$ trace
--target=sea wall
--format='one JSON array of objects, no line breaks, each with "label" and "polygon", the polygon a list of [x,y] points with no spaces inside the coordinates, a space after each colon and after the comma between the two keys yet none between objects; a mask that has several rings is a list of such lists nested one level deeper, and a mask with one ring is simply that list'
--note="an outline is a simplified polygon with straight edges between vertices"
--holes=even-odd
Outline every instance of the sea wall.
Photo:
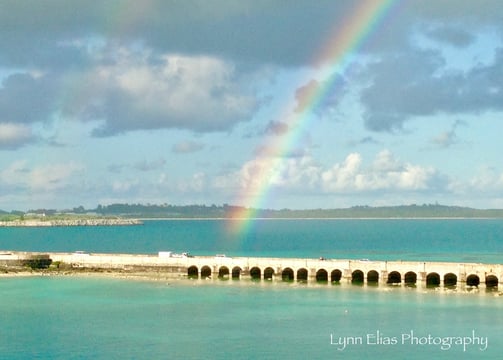
[{"label": "sea wall", "polygon": [[24,220],[4,221],[0,221],[0,227],[40,227],[63,226],[107,226],[130,225],[140,225],[143,223],[139,220],[135,219],[120,219],[98,218],[92,219],[63,219],[55,220],[57,219],[45,220]]}]

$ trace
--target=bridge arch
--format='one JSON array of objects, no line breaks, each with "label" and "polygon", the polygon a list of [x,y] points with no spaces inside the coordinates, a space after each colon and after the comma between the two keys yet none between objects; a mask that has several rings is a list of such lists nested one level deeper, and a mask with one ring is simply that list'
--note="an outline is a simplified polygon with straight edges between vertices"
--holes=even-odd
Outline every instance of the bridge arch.
[{"label": "bridge arch", "polygon": [[469,286],[478,286],[480,283],[480,277],[475,274],[471,274],[467,277],[466,281],[466,285]]},{"label": "bridge arch", "polygon": [[486,287],[490,288],[497,287],[498,287],[499,280],[498,280],[497,276],[493,275],[487,275],[486,277],[485,284],[486,282]]},{"label": "bridge arch", "polygon": [[233,266],[231,277],[232,275],[232,279],[239,279],[241,275],[242,270],[239,266],[235,266],[234,268]]},{"label": "bridge arch", "polygon": [[411,271],[408,272],[404,274],[404,283],[407,285],[415,285],[417,281],[417,275],[415,272]]},{"label": "bridge arch", "polygon": [[301,268],[297,270],[297,280],[300,281],[307,281],[308,279],[308,270],[304,268]]},{"label": "bridge arch", "polygon": [[199,275],[199,271],[197,267],[198,266],[190,266],[187,270],[187,272],[188,278],[197,279]]},{"label": "bridge arch", "polygon": [[252,267],[250,270],[250,275],[251,279],[260,279],[261,277],[261,272],[260,268],[256,267]]},{"label": "bridge arch", "polygon": [[230,273],[229,268],[225,266],[221,266],[219,269],[218,276],[218,278],[222,279],[226,278],[226,279],[228,278]]},{"label": "bridge arch", "polygon": [[427,274],[426,281],[426,285],[429,286],[439,286],[440,284],[440,276],[438,273],[434,272]]},{"label": "bridge arch", "polygon": [[451,273],[448,273],[444,275],[444,286],[455,286],[457,283],[457,277],[455,274]]},{"label": "bridge arch", "polygon": [[397,271],[393,271],[388,274],[387,284],[397,284],[401,283],[401,274]]},{"label": "bridge arch", "polygon": [[274,275],[274,269],[270,267],[268,267],[264,269],[264,279],[267,280],[272,280]]},{"label": "bridge arch", "polygon": [[206,278],[211,277],[212,271],[210,267],[205,265],[201,269],[201,278]]},{"label": "bridge arch", "polygon": [[288,268],[283,269],[282,274],[282,280],[285,281],[293,281],[294,279],[294,272],[291,268],[287,267]]},{"label": "bridge arch", "polygon": [[360,270],[354,270],[352,273],[351,282],[354,283],[359,284],[364,282],[364,273]]},{"label": "bridge arch", "polygon": [[339,282],[341,280],[342,276],[342,271],[338,269],[333,269],[335,270],[331,271],[331,282]]},{"label": "bridge arch", "polygon": [[379,279],[379,274],[378,272],[374,270],[370,270],[367,274],[367,283],[378,283]]},{"label": "bridge arch", "polygon": [[321,282],[327,282],[328,280],[328,274],[327,270],[323,269],[319,269],[316,273],[316,281]]}]

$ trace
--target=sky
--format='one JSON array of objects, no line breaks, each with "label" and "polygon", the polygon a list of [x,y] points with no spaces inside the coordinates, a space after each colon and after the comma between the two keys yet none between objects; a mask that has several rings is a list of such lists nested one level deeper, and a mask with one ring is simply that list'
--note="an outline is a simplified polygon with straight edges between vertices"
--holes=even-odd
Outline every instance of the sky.
[{"label": "sky", "polygon": [[233,205],[276,209],[341,208],[360,205],[379,206],[434,203],[482,208],[503,208],[503,8],[499,0],[400,0],[276,1],[254,0],[226,1],[179,0],[109,1],[81,0],[4,0],[0,2],[0,210],[87,207],[116,203]]}]

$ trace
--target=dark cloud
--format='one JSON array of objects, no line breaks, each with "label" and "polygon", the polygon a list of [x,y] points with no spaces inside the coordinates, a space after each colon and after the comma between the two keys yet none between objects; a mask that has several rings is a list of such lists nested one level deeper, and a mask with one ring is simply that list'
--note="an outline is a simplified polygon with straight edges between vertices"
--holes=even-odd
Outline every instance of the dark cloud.
[{"label": "dark cloud", "polygon": [[[159,53],[181,53],[189,55],[209,55],[227,58],[237,62],[258,64],[271,63],[289,66],[310,64],[333,37],[333,32],[344,27],[357,11],[361,4],[352,0],[319,0],[314,7],[311,2],[303,0],[273,2],[265,0],[243,0],[236,2],[217,0],[210,2],[195,0],[178,1],[174,0],[151,0],[144,2],[133,0],[106,1],[90,0],[43,0],[4,0],[0,4],[0,61],[3,65],[48,67],[54,69],[81,67],[89,63],[89,54],[85,46],[67,46],[76,40],[101,38],[121,44],[141,43]],[[420,0],[412,0],[404,3],[396,2],[371,34],[361,51],[380,52],[401,48],[407,44],[412,26],[428,23],[444,24],[452,22],[465,27],[486,26],[490,23],[501,29],[503,22],[499,0],[473,1],[446,0],[426,5]],[[438,38],[458,45],[468,40],[467,35],[451,29],[443,31],[438,30],[433,34]]]},{"label": "dark cloud", "polygon": [[351,85],[345,75],[335,72],[330,75],[325,81],[310,80],[305,84],[296,89],[295,93],[295,97],[297,104],[295,111],[301,113],[305,111],[310,111],[315,113],[320,116],[327,116],[327,110],[335,108],[339,105],[344,96],[349,92]]},{"label": "dark cloud", "polygon": [[403,12],[406,17],[416,16],[416,18],[430,21],[438,23],[450,23],[454,22],[458,25],[466,27],[481,26],[485,27],[489,24],[499,27],[500,29],[503,24],[503,15],[500,10],[501,4],[500,0],[463,1],[455,0],[447,0],[437,1],[426,6],[424,0],[413,0],[407,2],[404,6]]},{"label": "dark cloud", "polygon": [[368,136],[361,139],[360,139],[359,143],[362,144],[379,144],[379,142],[372,137]]},{"label": "dark cloud", "polygon": [[[351,1],[320,1],[313,7],[302,1],[272,3],[268,1],[243,1],[232,3],[225,1],[204,2],[200,1],[168,1],[154,0],[140,3],[135,0],[126,0],[110,2],[77,0],[70,2],[59,0],[29,1],[3,1],[0,5],[0,44],[4,50],[0,57],[3,63],[23,65],[36,64],[49,66],[55,62],[60,64],[86,63],[86,52],[81,49],[60,46],[67,40],[95,37],[107,37],[123,43],[139,41],[161,52],[173,52],[189,54],[208,54],[227,57],[246,62],[265,62],[285,64],[298,64],[308,62],[329,34],[324,34],[325,29],[335,22],[344,20],[344,16],[355,7]],[[284,35],[294,37],[295,41],[287,40]]]},{"label": "dark cloud", "polygon": [[473,43],[475,39],[474,35],[463,29],[446,26],[443,27],[436,27],[426,32],[427,36],[434,40],[460,48],[466,47]]},{"label": "dark cloud", "polygon": [[[199,1],[152,0],[145,2],[130,0],[107,2],[95,0],[74,0],[21,1],[8,0],[0,2],[0,68],[23,69],[26,73],[13,75],[5,79],[0,90],[0,121],[22,123],[47,122],[55,112],[81,121],[93,120],[102,122],[92,135],[103,137],[141,129],[180,128],[197,132],[228,131],[238,123],[252,118],[260,104],[255,95],[246,88],[243,78],[253,70],[268,64],[276,64],[283,68],[313,65],[321,52],[357,11],[358,5],[354,0],[317,1],[315,7],[308,1],[271,2],[264,0],[245,0],[231,3],[221,0],[209,2]],[[493,67],[480,67],[465,74],[436,74],[443,65],[439,54],[416,51],[410,47],[414,32],[420,32],[437,41],[459,47],[468,46],[473,40],[475,31],[489,27],[501,31],[503,21],[499,1],[463,2],[448,0],[425,6],[423,1],[413,0],[393,5],[357,50],[364,53],[388,59],[369,66],[367,74],[373,81],[361,96],[365,111],[365,123],[368,129],[379,131],[398,130],[409,117],[445,112],[478,111],[502,108],[498,79],[502,79],[500,57]],[[308,105],[301,95],[313,87],[326,89],[326,95],[313,111],[319,115],[327,108],[336,106],[351,84],[344,76],[335,76],[328,84],[321,81],[308,83],[297,91],[300,111]],[[185,65],[185,69],[173,68],[173,54],[202,61]],[[133,89],[122,81],[128,76],[131,82],[151,81],[151,88]],[[150,72],[143,79],[137,77],[148,67]],[[216,77],[194,76],[199,71]],[[40,72],[37,76],[30,74],[31,69]],[[214,59],[211,65],[201,59]]]},{"label": "dark cloud", "polygon": [[427,116],[442,113],[452,114],[475,113],[493,110],[503,110],[503,89],[501,85],[503,78],[503,51],[499,51],[494,62],[489,65],[481,65],[466,72],[447,72],[443,69],[444,63],[437,52],[416,50],[391,58],[385,59],[368,67],[367,72],[372,79],[372,84],[361,93],[361,100],[365,110],[364,118],[366,127],[374,131],[392,131],[402,128],[404,122],[415,116]]},{"label": "dark cloud", "polygon": [[171,128],[184,129],[199,132],[207,132],[226,131],[233,127],[237,122],[245,120],[244,114],[227,114],[223,113],[226,110],[222,107],[221,117],[218,113],[218,103],[209,106],[216,108],[206,114],[202,111],[199,115],[192,116],[169,109],[155,109],[141,108],[136,99],[118,90],[116,93],[109,93],[107,97],[103,99],[104,105],[100,108],[91,109],[97,118],[103,120],[103,125],[93,130],[92,135],[96,137],[106,137],[137,130],[154,130],[166,128]]},{"label": "dark cloud", "polygon": [[264,126],[257,127],[247,132],[242,137],[248,139],[253,138],[267,136],[282,136],[286,134],[290,131],[290,126],[286,122],[271,120]]},{"label": "dark cloud", "polygon": [[273,135],[278,136],[286,134],[289,130],[289,125],[286,123],[279,121],[270,121],[263,132],[264,135]]},{"label": "dark cloud", "polygon": [[303,85],[297,89],[296,89],[295,93],[295,97],[297,102],[297,105],[295,109],[296,112],[301,112],[305,110],[309,106],[312,101],[313,95],[319,93],[321,84],[315,80],[310,80],[307,84]]},{"label": "dark cloud", "polygon": [[98,1],[83,1],[79,0],[68,2],[57,0],[41,1],[31,0],[21,2],[9,0],[0,2],[0,46],[3,50],[0,54],[0,63],[4,66],[38,68],[58,70],[81,67],[89,61],[86,49],[73,46],[67,46],[68,41],[105,34],[104,22],[106,17],[105,6]]},{"label": "dark cloud", "polygon": [[31,123],[46,120],[57,108],[57,85],[53,79],[46,75],[36,76],[25,73],[19,73],[8,76],[2,83],[2,87],[0,87],[0,121],[20,123]]},{"label": "dark cloud", "polygon": [[348,146],[354,147],[362,145],[376,145],[381,143],[374,138],[370,136],[366,136],[358,140],[353,140],[348,142]]}]

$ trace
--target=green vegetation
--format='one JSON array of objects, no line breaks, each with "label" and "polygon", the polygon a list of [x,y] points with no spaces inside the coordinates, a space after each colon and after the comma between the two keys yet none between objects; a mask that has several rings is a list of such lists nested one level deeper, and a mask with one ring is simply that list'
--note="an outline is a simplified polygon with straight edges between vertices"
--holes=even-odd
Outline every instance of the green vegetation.
[{"label": "green vegetation", "polygon": [[163,205],[122,204],[121,204],[113,204],[106,206],[99,205],[95,212],[104,216],[119,216],[141,218],[226,218],[231,211],[230,207],[226,205],[222,206],[210,205],[212,206],[200,205],[194,205],[180,206],[163,204]]},{"label": "green vegetation", "polygon": [[[445,218],[503,218],[503,209],[494,209],[482,210],[465,207],[449,206],[434,204],[425,204],[423,205],[410,205],[383,207],[357,206],[343,209],[318,209],[296,210],[285,209],[279,210],[262,209],[249,211],[252,216],[258,218]],[[233,218],[235,213],[246,213],[246,208],[226,205],[218,206],[214,205],[210,206],[200,205],[181,206],[169,205],[114,204],[107,206],[98,206],[95,212],[105,215],[116,215],[125,217],[150,218]]]},{"label": "green vegetation", "polygon": [[29,212],[23,213],[18,211],[10,213],[4,212],[0,212],[0,222],[19,221],[27,221],[34,220],[43,222],[48,221],[57,221],[61,220],[65,221],[80,220],[107,219],[116,219],[119,217],[116,215],[104,216],[93,212],[76,214],[72,212],[58,212],[52,211],[48,213],[36,213],[30,210]]},{"label": "green vegetation", "polygon": [[315,209],[297,210],[283,209],[279,210],[263,209],[249,209],[225,204],[220,206],[194,205],[181,206],[164,204],[160,205],[126,204],[113,204],[105,206],[100,205],[95,209],[86,209],[81,206],[73,209],[60,211],[43,209],[39,210],[30,210],[25,213],[19,211],[8,213],[0,210],[0,221],[25,220],[64,220],[122,218],[150,219],[155,218],[175,219],[180,218],[233,218],[238,214],[251,214],[250,216],[257,218],[379,218],[503,218],[503,209],[482,209],[434,204],[391,206],[387,207],[356,206],[351,208],[333,209]]},{"label": "green vegetation", "polygon": [[11,221],[22,220],[23,218],[22,216],[18,215],[17,215],[6,213],[2,214],[0,214],[0,221]]},{"label": "green vegetation", "polygon": [[52,261],[47,254],[47,256],[42,255],[37,257],[33,257],[32,259],[24,260],[24,261],[23,265],[35,270],[36,269],[48,269],[52,262]]}]

